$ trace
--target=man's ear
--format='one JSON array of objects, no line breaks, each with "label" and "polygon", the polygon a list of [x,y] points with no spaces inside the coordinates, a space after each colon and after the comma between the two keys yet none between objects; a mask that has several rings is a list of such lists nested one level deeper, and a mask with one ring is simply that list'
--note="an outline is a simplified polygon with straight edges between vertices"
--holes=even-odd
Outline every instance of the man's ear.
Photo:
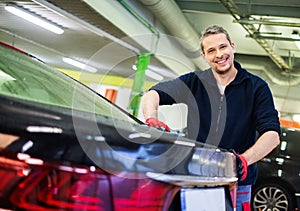
[{"label": "man's ear", "polygon": [[201,50],[200,55],[202,58],[203,59],[205,60],[205,56],[203,52]]},{"label": "man's ear", "polygon": [[235,46],[233,41],[231,44],[231,45],[235,53]]}]

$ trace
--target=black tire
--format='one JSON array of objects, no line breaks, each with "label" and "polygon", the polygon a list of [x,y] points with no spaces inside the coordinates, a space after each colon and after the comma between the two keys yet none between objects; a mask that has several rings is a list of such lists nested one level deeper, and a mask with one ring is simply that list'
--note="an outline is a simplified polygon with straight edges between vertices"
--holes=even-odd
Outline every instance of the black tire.
[{"label": "black tire", "polygon": [[292,193],[286,188],[283,186],[279,184],[273,183],[264,183],[266,184],[261,184],[255,187],[253,187],[252,194],[252,199],[251,203],[253,211],[292,211],[294,207],[294,201]]}]

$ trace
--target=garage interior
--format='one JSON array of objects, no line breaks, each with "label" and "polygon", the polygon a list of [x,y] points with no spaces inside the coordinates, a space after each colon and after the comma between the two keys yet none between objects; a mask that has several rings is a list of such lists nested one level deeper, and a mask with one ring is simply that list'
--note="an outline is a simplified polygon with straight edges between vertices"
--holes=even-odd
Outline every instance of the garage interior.
[{"label": "garage interior", "polygon": [[[117,102],[124,103],[124,109],[128,104],[130,92],[135,79],[135,66],[140,55],[145,52],[151,55],[143,91],[159,81],[172,79],[181,74],[198,69],[203,69],[207,67],[200,57],[199,35],[206,26],[213,24],[221,25],[229,32],[236,48],[236,58],[247,70],[260,76],[267,81],[273,93],[276,107],[280,113],[280,118],[289,121],[300,122],[300,102],[299,88],[300,84],[300,1],[296,0],[189,0],[141,0],[137,1],[125,0],[103,0],[99,1],[87,0],[0,0],[0,41],[7,43],[21,49],[90,86],[100,92],[99,83],[109,88],[117,87],[127,89],[123,93]],[[63,34],[55,34],[18,17],[4,8],[8,6],[20,8],[53,23],[63,30]],[[83,63],[84,67],[76,67],[65,62],[67,58]],[[119,97],[123,91],[119,90]]]}]

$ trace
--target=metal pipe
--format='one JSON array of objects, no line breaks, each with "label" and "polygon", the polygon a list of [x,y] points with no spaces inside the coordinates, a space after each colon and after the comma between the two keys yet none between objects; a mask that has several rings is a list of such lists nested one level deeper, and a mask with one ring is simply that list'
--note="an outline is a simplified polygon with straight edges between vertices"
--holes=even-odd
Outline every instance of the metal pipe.
[{"label": "metal pipe", "polygon": [[144,19],[137,13],[123,0],[118,0],[123,7],[133,15],[136,19],[150,30],[157,38],[153,52],[151,52],[151,53],[155,54],[157,49],[158,43],[160,38],[160,34],[159,31],[148,22]]},{"label": "metal pipe", "polygon": [[[265,40],[261,39],[255,39],[258,44],[260,44],[263,49],[267,52],[269,56],[277,66],[281,69],[285,71],[290,71],[291,69],[291,67],[273,50]],[[244,16],[238,9],[238,8],[232,0],[219,0],[227,9],[238,22],[241,18],[244,18]],[[257,30],[253,24],[241,24],[247,32],[251,35],[257,32]]]},{"label": "metal pipe", "polygon": [[284,22],[273,21],[265,20],[250,20],[247,18],[241,18],[243,19],[235,20],[234,21],[234,22],[242,24],[253,24],[251,25],[255,24],[268,25],[278,26],[291,27],[300,27],[300,23]]},{"label": "metal pipe", "polygon": [[249,35],[246,35],[246,37],[250,37],[256,40],[259,39],[268,40],[272,40],[287,41],[300,41],[300,38],[292,38],[286,37],[270,36],[263,36],[259,34],[253,34]]}]

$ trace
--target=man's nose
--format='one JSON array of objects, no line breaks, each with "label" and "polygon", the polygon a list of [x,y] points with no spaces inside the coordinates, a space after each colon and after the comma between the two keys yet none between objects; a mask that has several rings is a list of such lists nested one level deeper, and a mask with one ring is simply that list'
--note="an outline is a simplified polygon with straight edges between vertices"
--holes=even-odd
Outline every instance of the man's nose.
[{"label": "man's nose", "polygon": [[222,57],[223,56],[223,52],[221,50],[217,49],[216,52],[216,57]]}]

